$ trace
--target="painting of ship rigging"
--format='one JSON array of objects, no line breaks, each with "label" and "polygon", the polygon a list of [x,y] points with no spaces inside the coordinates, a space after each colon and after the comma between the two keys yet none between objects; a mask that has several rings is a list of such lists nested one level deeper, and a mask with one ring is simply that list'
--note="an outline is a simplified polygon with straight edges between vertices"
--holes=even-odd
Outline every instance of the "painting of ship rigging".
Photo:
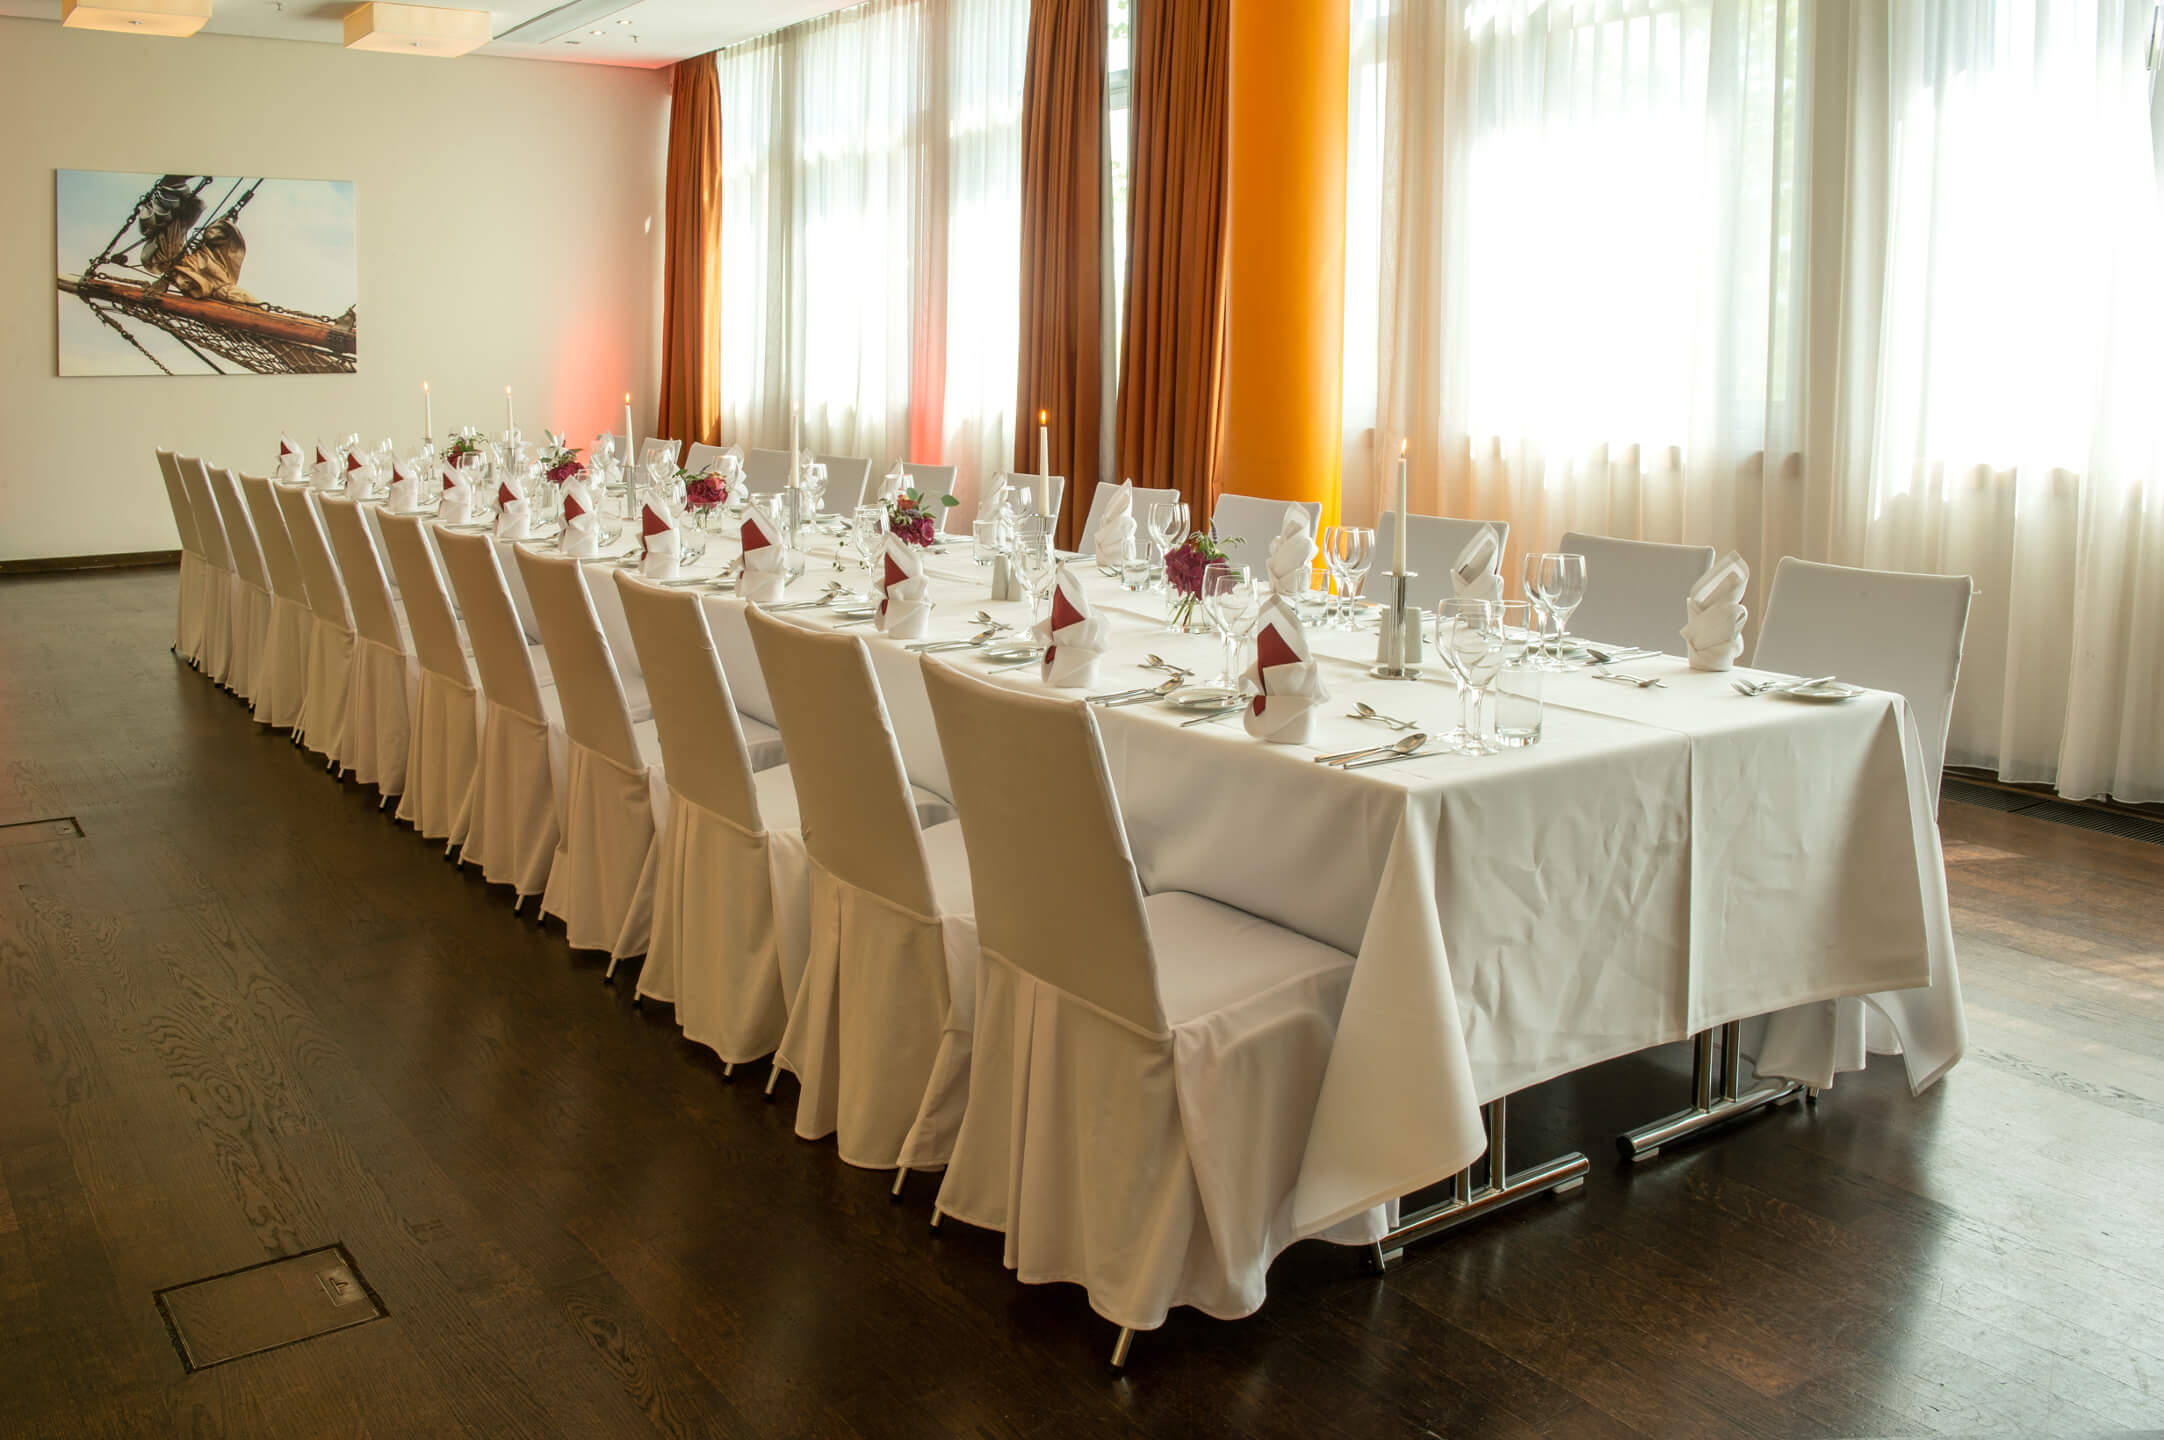
[{"label": "painting of ship rigging", "polygon": [[56,254],[58,258],[58,373],[63,376],[182,374],[351,374],[357,367],[357,277],[354,185],[347,181],[57,170],[56,175]]}]

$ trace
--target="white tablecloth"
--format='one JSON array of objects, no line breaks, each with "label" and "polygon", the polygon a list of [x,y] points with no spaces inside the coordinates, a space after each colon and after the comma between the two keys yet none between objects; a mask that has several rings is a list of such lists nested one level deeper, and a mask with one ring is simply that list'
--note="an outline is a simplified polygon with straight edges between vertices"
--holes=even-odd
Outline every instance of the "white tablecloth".
[{"label": "white tablecloth", "polygon": [[[1549,677],[1545,737],[1539,746],[1486,758],[1443,756],[1348,773],[1314,764],[1314,755],[1393,739],[1378,725],[1344,717],[1355,699],[1439,734],[1455,721],[1456,695],[1436,674],[1411,684],[1370,678],[1373,634],[1314,634],[1333,696],[1311,747],[1256,743],[1232,719],[1186,729],[1183,714],[1157,704],[1100,711],[1106,753],[1146,888],[1192,891],[1257,914],[1358,957],[1294,1205],[1304,1234],[1454,1174],[1485,1148],[1478,1104],[1557,1075],[1738,1019],[1837,997],[1915,991],[1886,1006],[1919,1090],[1960,1057],[1960,1000],[1932,791],[1905,701],[1880,691],[1834,706],[1736,695],[1730,676],[1693,672],[1678,658],[1630,662],[1631,671],[1663,676],[1667,688],[1642,691],[1573,674]],[[1128,593],[1085,562],[1078,568],[1115,634],[1101,674],[1108,690],[1155,679],[1139,662],[1150,651],[1209,675],[1218,667],[1217,640],[1166,632],[1161,597]],[[944,796],[949,787],[915,655],[864,625],[911,780]],[[932,557],[936,639],[973,634],[977,610],[1020,623],[1020,604],[987,602],[989,574],[952,549]],[[706,591],[710,628],[742,711],[772,721],[740,601]],[[605,558],[590,589],[620,666],[637,667]],[[835,577],[862,588],[862,570],[835,571],[832,550],[819,541],[788,598],[810,598]],[[1044,689],[1033,666],[992,676],[1019,689]],[[697,569],[712,573],[735,554],[718,544]],[[989,666],[966,653],[944,657],[976,673]]]}]

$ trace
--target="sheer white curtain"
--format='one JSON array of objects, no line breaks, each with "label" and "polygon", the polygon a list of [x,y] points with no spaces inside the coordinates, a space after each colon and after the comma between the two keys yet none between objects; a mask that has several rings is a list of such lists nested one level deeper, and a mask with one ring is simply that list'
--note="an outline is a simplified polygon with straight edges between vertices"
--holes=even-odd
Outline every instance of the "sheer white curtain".
[{"label": "sheer white curtain", "polygon": [[896,458],[958,465],[958,489],[1011,453],[1019,304],[1020,112],[1028,0],[871,0],[719,53],[725,179],[722,323],[724,438],[772,448],[788,444],[790,408],[800,406],[805,449],[870,457],[880,473]]}]

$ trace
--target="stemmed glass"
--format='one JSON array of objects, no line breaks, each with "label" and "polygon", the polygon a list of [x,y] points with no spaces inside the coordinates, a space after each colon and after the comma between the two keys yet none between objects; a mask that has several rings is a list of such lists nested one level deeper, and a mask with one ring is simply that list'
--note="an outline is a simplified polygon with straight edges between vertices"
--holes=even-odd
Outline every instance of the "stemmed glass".
[{"label": "stemmed glass", "polygon": [[1341,602],[1342,628],[1351,629],[1354,625],[1353,597],[1359,593],[1372,562],[1375,544],[1375,532],[1372,528],[1342,525],[1334,525],[1324,530],[1322,552],[1326,565],[1337,579]]},{"label": "stemmed glass", "polygon": [[1451,748],[1467,755],[1497,754],[1500,748],[1490,736],[1483,716],[1487,692],[1499,675],[1505,660],[1505,637],[1499,605],[1487,600],[1455,599],[1438,607],[1437,648],[1445,663],[1460,680],[1461,718],[1459,726],[1444,741]]},{"label": "stemmed glass", "polygon": [[874,556],[880,552],[886,517],[885,507],[877,504],[862,504],[853,510],[849,542],[866,571],[872,570]]},{"label": "stemmed glass", "polygon": [[1024,588],[1024,598],[1033,622],[1040,597],[1048,587],[1056,571],[1056,563],[1053,553],[1051,524],[1046,517],[1024,516],[1017,523],[1013,552],[1015,571]]},{"label": "stemmed glass", "polygon": [[1528,557],[1525,572],[1527,592],[1555,622],[1554,653],[1548,669],[1564,670],[1570,668],[1563,655],[1569,617],[1583,601],[1586,581],[1585,558],[1582,554],[1564,552],[1535,554]]},{"label": "stemmed glass", "polygon": [[1245,566],[1215,561],[1204,568],[1200,598],[1205,612],[1219,630],[1223,645],[1223,671],[1210,683],[1234,694],[1243,689],[1238,663],[1240,649],[1260,616],[1261,594]]},{"label": "stemmed glass", "polygon": [[806,469],[803,484],[807,504],[806,519],[821,514],[828,478],[826,465],[822,462],[813,461]]},{"label": "stemmed glass", "polygon": [[1151,503],[1145,518],[1148,535],[1154,543],[1156,551],[1151,588],[1156,589],[1165,584],[1165,560],[1187,538],[1190,516],[1189,506],[1179,500],[1159,500]]}]

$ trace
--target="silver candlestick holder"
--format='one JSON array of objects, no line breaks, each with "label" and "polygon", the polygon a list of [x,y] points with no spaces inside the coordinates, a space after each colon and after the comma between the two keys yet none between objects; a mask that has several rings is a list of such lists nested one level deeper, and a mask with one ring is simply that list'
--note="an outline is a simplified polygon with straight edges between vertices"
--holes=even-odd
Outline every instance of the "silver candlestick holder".
[{"label": "silver candlestick holder", "polygon": [[1370,673],[1379,678],[1416,681],[1422,673],[1419,663],[1422,656],[1422,611],[1409,603],[1409,583],[1418,573],[1393,571],[1384,576],[1390,583],[1389,600],[1379,624],[1378,660]]}]

